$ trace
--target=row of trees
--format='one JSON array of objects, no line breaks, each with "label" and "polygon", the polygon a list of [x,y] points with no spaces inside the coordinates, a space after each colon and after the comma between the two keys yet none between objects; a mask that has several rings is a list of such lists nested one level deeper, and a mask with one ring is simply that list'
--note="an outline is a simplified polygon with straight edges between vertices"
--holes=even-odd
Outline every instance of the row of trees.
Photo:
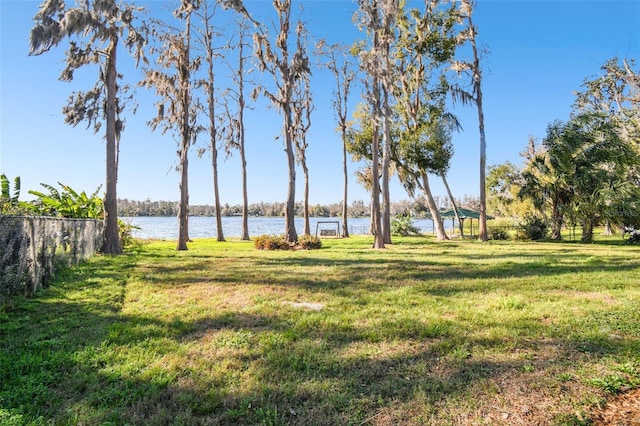
[{"label": "row of trees", "polygon": [[[178,250],[187,249],[189,204],[188,181],[189,151],[201,134],[207,134],[212,161],[215,216],[221,218],[217,168],[218,146],[239,150],[241,161],[244,193],[243,216],[248,217],[248,202],[246,198],[246,162],[244,156],[245,61],[252,60],[263,74],[272,77],[272,83],[254,86],[253,97],[264,96],[282,116],[282,136],[289,174],[287,199],[285,205],[285,236],[291,243],[297,239],[294,222],[296,166],[302,167],[305,180],[304,207],[305,229],[308,233],[308,170],[306,166],[306,135],[311,125],[311,114],[314,108],[310,87],[311,72],[306,25],[301,20],[291,23],[292,0],[272,1],[277,20],[274,35],[269,32],[270,27],[254,19],[240,0],[179,0],[171,19],[140,20],[142,8],[113,0],[83,1],[70,8],[61,0],[45,0],[34,18],[30,54],[39,55],[67,40],[66,65],[59,79],[72,81],[74,71],[86,65],[99,65],[100,71],[96,86],[88,91],[74,93],[64,109],[65,121],[73,126],[85,121],[97,131],[106,123],[106,179],[105,210],[106,234],[103,252],[113,254],[121,253],[117,235],[117,181],[119,142],[124,127],[123,110],[130,98],[127,84],[121,84],[117,56],[120,46],[126,47],[138,64],[143,63],[143,76],[138,85],[156,93],[157,116],[148,123],[151,129],[173,134],[178,143],[180,187]],[[350,90],[358,70],[362,72],[371,130],[368,157],[371,167],[371,208],[376,239],[373,247],[381,248],[390,241],[390,205],[389,180],[393,164],[408,189],[419,187],[425,192],[431,213],[440,223],[440,238],[446,238],[429,186],[427,174],[435,172],[444,178],[451,155],[450,132],[456,125],[455,117],[445,111],[445,95],[454,93],[457,100],[476,103],[479,112],[481,141],[481,180],[484,175],[484,140],[482,110],[481,77],[473,23],[471,1],[427,0],[422,8],[410,8],[400,0],[359,0],[356,21],[366,38],[354,47],[319,44],[315,52],[325,58],[324,64],[336,77],[335,106],[343,142],[345,183],[343,209],[347,207],[347,142],[351,139],[347,109]],[[239,61],[233,68],[235,86],[219,94],[215,85],[218,61],[223,48],[234,50]],[[237,25],[233,46],[218,34],[213,20],[219,6],[236,11]],[[452,71],[469,74],[470,91],[447,80],[446,73]],[[472,48],[472,60],[465,62],[456,57],[459,48],[468,43]],[[392,131],[393,115],[400,119],[402,126]],[[484,197],[481,189],[481,211],[484,224]],[[252,50],[246,40],[250,32],[253,38]],[[217,238],[224,239],[219,220]],[[245,226],[243,238],[250,238]],[[357,60],[350,60],[349,49]]]},{"label": "row of trees", "polygon": [[540,145],[532,137],[524,154],[524,164],[521,169],[510,163],[495,166],[489,170],[489,185],[490,197],[499,215],[521,215],[530,212],[544,219],[550,226],[552,239],[560,240],[562,227],[581,225],[583,242],[591,242],[595,225],[604,224],[610,233],[612,226],[640,226],[640,76],[632,68],[634,62],[613,58],[602,66],[600,75],[585,80],[582,91],[577,92],[572,114],[567,122],[555,121],[549,125]]}]

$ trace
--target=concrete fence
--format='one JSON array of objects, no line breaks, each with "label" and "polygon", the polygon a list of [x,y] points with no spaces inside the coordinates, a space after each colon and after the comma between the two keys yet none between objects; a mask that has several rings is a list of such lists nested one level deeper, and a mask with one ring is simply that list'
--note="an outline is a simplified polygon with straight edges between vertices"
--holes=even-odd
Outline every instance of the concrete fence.
[{"label": "concrete fence", "polygon": [[45,287],[59,265],[73,265],[94,254],[100,249],[103,239],[103,221],[89,219],[71,219],[47,217],[7,216],[0,216],[0,307],[16,294],[32,295],[40,288]]}]

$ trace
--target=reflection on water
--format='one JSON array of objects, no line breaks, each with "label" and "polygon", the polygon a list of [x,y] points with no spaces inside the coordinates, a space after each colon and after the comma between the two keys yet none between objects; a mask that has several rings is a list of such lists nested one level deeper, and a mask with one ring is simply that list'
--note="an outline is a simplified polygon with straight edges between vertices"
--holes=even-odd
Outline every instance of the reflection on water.
[{"label": "reflection on water", "polygon": [[[176,217],[121,217],[124,221],[140,228],[133,230],[133,237],[143,239],[167,239],[172,240],[178,238],[178,222]],[[251,237],[266,234],[278,235],[284,233],[284,217],[252,217],[248,219],[249,233]],[[215,217],[197,217],[189,217],[189,238],[213,238],[217,237]],[[242,229],[242,217],[222,217],[222,225],[225,238],[240,237]],[[339,225],[341,230],[342,224],[341,218],[310,218],[311,233],[315,234],[317,229],[335,229]],[[370,218],[348,218],[349,233],[353,235],[362,235],[369,233]],[[423,233],[431,233],[433,229],[432,221],[428,219],[414,220],[414,226],[418,227]],[[301,234],[304,227],[303,218],[295,218],[297,232]]]}]

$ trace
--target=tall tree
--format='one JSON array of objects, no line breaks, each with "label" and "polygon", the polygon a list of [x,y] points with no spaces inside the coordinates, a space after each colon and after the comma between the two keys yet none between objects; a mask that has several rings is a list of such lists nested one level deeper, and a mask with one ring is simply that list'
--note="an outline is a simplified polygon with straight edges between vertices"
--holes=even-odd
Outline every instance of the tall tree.
[{"label": "tall tree", "polygon": [[342,142],[343,172],[342,230],[342,238],[349,238],[348,223],[348,176],[347,133],[349,128],[348,115],[348,103],[351,86],[357,76],[357,71],[354,67],[353,63],[350,59],[351,56],[347,50],[346,46],[338,44],[327,45],[322,41],[318,44],[317,49],[321,55],[327,58],[324,64],[334,75],[336,84],[332,102],[336,115]]},{"label": "tall tree", "polygon": [[[213,19],[215,14],[215,3],[212,5],[210,1],[205,0],[202,3],[200,11],[195,11],[201,20],[201,25],[198,30],[200,37],[200,43],[204,51],[204,55],[206,70],[206,77],[202,83],[205,93],[207,108],[209,139],[210,137],[209,149],[211,156],[213,179],[214,207],[216,220],[216,229],[217,241],[221,242],[225,240],[222,227],[221,206],[218,178],[218,144],[216,114],[216,95],[214,66],[218,55],[218,50],[214,44],[214,41],[217,37],[213,23]],[[199,151],[200,155],[204,151]]]},{"label": "tall tree", "polygon": [[461,43],[468,41],[471,45],[473,56],[471,62],[455,61],[451,68],[458,73],[463,72],[468,74],[470,78],[472,86],[472,93],[467,92],[460,88],[454,91],[454,97],[460,100],[464,103],[473,103],[476,107],[478,115],[478,123],[480,139],[480,171],[479,175],[480,207],[479,229],[478,238],[482,241],[488,241],[486,218],[486,144],[482,86],[482,74],[480,62],[480,58],[477,45],[477,28],[474,26],[472,17],[474,6],[473,0],[461,0],[460,15],[461,19],[466,20],[466,29],[460,33],[459,39]]},{"label": "tall tree", "polygon": [[366,98],[371,106],[372,127],[371,142],[371,174],[372,178],[371,201],[372,231],[374,235],[374,241],[373,248],[380,249],[385,248],[385,241],[382,223],[382,212],[380,206],[380,161],[381,157],[380,148],[380,124],[383,120],[381,85],[382,74],[384,71],[380,51],[382,47],[380,36],[383,27],[382,25],[378,0],[358,0],[359,12],[359,26],[371,36],[370,48],[361,48],[359,52],[360,66],[365,75]]},{"label": "tall tree", "polygon": [[[304,75],[302,79],[296,85],[294,91],[294,119],[295,135],[294,140],[296,148],[296,158],[303,170],[304,181],[303,218],[304,223],[303,234],[310,235],[309,183],[309,173],[306,156],[306,151],[308,147],[307,134],[311,125],[311,114],[313,110],[312,96],[310,88],[310,80],[308,75]],[[306,49],[299,44],[301,44],[300,34],[297,30],[298,36],[298,51]]]},{"label": "tall tree", "polygon": [[160,43],[150,51],[157,54],[156,67],[145,70],[145,78],[140,84],[145,87],[154,89],[159,99],[157,102],[158,110],[157,116],[150,121],[149,125],[154,132],[159,126],[163,134],[170,130],[175,131],[178,141],[178,147],[180,182],[180,199],[178,213],[178,237],[177,250],[187,250],[188,234],[189,193],[188,188],[188,153],[202,127],[197,124],[198,105],[194,100],[192,94],[195,83],[191,75],[199,68],[200,60],[191,58],[191,20],[193,12],[199,7],[199,0],[181,0],[179,7],[174,12],[174,17],[185,27],[178,29],[160,21],[155,21],[154,35]]},{"label": "tall tree", "polygon": [[[288,190],[285,211],[285,229],[284,236],[290,243],[297,242],[297,232],[295,226],[295,177],[296,179],[294,140],[295,128],[292,108],[295,83],[306,74],[310,74],[309,60],[304,51],[297,50],[291,56],[289,44],[291,12],[291,0],[274,0],[273,5],[279,17],[278,33],[275,43],[276,50],[271,47],[271,43],[265,31],[260,31],[254,34],[255,50],[259,65],[261,70],[270,74],[274,79],[276,90],[273,92],[263,87],[263,93],[279,111],[283,118],[282,134],[284,142],[288,168]],[[302,28],[300,24],[296,26],[296,30]]]},{"label": "tall tree", "polygon": [[[375,210],[379,211],[377,217],[381,218],[380,202],[381,188],[380,181],[381,177],[380,172],[380,158],[379,154],[382,150],[382,137],[380,133],[381,128],[375,126],[372,113],[371,107],[365,103],[358,103],[353,114],[355,124],[347,131],[347,150],[351,155],[354,162],[362,162],[365,164],[355,171],[356,181],[366,190],[370,193],[371,197],[370,214],[371,220],[370,233],[375,236],[376,222],[376,217]],[[373,155],[374,149],[373,143],[375,139],[377,143],[378,165],[376,174],[374,176],[374,159]],[[394,146],[397,145],[398,135],[397,128],[392,126],[391,136],[394,141]],[[396,174],[395,161],[390,164],[392,169],[391,172]],[[377,193],[377,210],[371,207],[376,201],[374,198]],[[373,188],[377,181],[377,191],[374,192]],[[380,226],[382,226],[382,221],[380,218]],[[365,82],[365,87],[370,83]]]},{"label": "tall tree", "polygon": [[385,244],[391,244],[391,226],[390,203],[391,197],[389,184],[390,178],[392,139],[392,113],[393,91],[398,74],[395,66],[396,46],[396,22],[400,9],[400,0],[379,0],[382,12],[382,26],[380,34],[380,48],[381,60],[380,79],[382,91],[382,114],[383,142],[381,183],[382,203],[382,231]]},{"label": "tall tree", "polygon": [[[246,241],[250,240],[248,225],[249,210],[247,184],[247,166],[245,144],[245,136],[244,113],[246,108],[245,86],[248,74],[253,70],[246,68],[246,62],[249,57],[244,54],[245,49],[247,46],[245,39],[247,28],[245,21],[238,22],[238,43],[231,48],[237,49],[237,67],[232,67],[232,73],[231,78],[236,87],[230,87],[222,97],[225,111],[225,120],[226,124],[223,125],[221,137],[225,140],[225,149],[228,156],[234,149],[238,151],[240,158],[242,181],[242,194],[243,198],[242,211],[242,223],[241,240]],[[235,110],[229,107],[229,98],[234,100],[236,104]]]},{"label": "tall tree", "polygon": [[63,108],[65,122],[74,126],[85,120],[97,133],[104,121],[106,128],[105,137],[106,143],[106,189],[104,203],[105,236],[101,251],[106,254],[116,255],[122,253],[117,221],[117,182],[119,143],[124,124],[121,114],[124,108],[123,95],[126,91],[126,86],[118,86],[117,50],[121,40],[135,59],[137,65],[140,59],[144,59],[143,48],[146,42],[144,25],[135,26],[135,15],[143,9],[114,0],[88,1],[78,2],[76,7],[68,7],[63,0],[46,0],[41,4],[38,12],[34,18],[35,24],[30,34],[30,55],[39,55],[59,45],[66,37],[69,41],[69,48],[66,53],[66,65],[59,78],[62,81],[71,81],[76,70],[86,65],[97,64],[100,68],[98,80],[93,88],[85,92],[74,93],[69,99],[67,106]]},{"label": "tall tree", "polygon": [[[444,65],[452,59],[457,43],[454,31],[457,16],[457,12],[454,5],[447,1],[425,1],[425,10],[412,9],[399,16],[399,45],[400,57],[396,82],[397,109],[401,128],[400,144],[395,154],[395,160],[402,171],[401,176],[406,189],[412,193],[415,187],[420,187],[424,193],[428,207],[436,228],[438,240],[448,240],[439,211],[430,187],[428,172],[441,176],[446,183],[446,175],[453,152],[451,141],[451,132],[459,127],[457,119],[445,110],[445,96],[449,87],[444,76]],[[456,214],[455,201],[450,193]]]}]

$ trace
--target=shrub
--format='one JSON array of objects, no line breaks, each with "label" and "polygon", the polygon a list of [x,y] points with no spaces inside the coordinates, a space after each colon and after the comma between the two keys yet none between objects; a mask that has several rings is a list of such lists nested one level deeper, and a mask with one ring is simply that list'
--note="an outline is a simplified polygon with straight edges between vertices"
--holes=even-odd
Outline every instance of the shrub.
[{"label": "shrub", "polygon": [[299,248],[307,250],[318,249],[322,248],[322,243],[319,237],[312,235],[303,235],[298,238],[298,244]]},{"label": "shrub", "polygon": [[133,229],[140,229],[140,227],[133,225],[122,220],[118,218],[117,223],[118,221],[118,228],[120,240],[122,247],[128,247],[134,244],[136,241],[132,234]]},{"label": "shrub", "polygon": [[259,235],[254,241],[254,245],[256,249],[263,250],[287,250],[291,249],[291,244],[287,240],[284,235]]},{"label": "shrub", "polygon": [[413,235],[420,235],[420,230],[413,225],[413,221],[409,215],[398,215],[392,219],[391,224],[391,233],[394,235],[406,236]]},{"label": "shrub", "polygon": [[546,238],[548,234],[548,229],[547,225],[542,218],[530,215],[524,218],[524,219],[518,226],[516,234],[516,239],[521,240],[542,240]]},{"label": "shrub", "polygon": [[516,224],[514,220],[510,218],[503,217],[499,217],[488,222],[488,238],[491,240],[507,240],[511,239],[511,233],[510,231],[514,229]]},{"label": "shrub", "polygon": [[507,230],[500,228],[494,228],[489,230],[489,232],[488,236],[490,240],[509,240],[510,236]]}]

